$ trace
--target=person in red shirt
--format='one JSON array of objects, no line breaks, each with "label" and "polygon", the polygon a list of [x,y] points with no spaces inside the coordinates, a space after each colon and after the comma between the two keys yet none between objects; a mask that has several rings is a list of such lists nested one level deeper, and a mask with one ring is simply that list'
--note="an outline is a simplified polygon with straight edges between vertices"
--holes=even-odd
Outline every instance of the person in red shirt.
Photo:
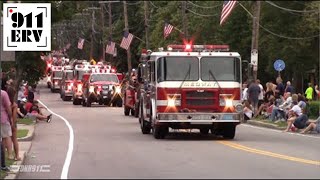
[{"label": "person in red shirt", "polygon": [[29,99],[25,106],[25,110],[28,112],[30,112],[31,106],[32,108],[33,102],[30,100]]}]

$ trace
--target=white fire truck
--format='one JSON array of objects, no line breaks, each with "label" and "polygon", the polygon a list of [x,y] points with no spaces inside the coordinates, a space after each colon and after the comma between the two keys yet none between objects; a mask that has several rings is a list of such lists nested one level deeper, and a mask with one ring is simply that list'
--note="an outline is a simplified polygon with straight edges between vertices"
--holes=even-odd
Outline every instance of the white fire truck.
[{"label": "white fire truck", "polygon": [[60,91],[61,82],[62,78],[62,66],[52,66],[51,69],[52,69],[51,80],[51,92],[55,92]]},{"label": "white fire truck", "polygon": [[74,68],[74,78],[72,91],[72,95],[73,105],[81,105],[82,101],[83,93],[83,76],[84,74],[89,72],[90,71],[89,66],[89,64],[83,63],[79,64],[76,64]]},{"label": "white fire truck", "polygon": [[241,58],[238,52],[229,52],[229,45],[195,45],[187,44],[185,45],[169,45],[167,51],[152,52],[146,64],[146,69],[145,73],[138,77],[139,83],[145,84],[144,89],[142,89],[140,98],[139,117],[140,126],[143,134],[149,134],[152,129],[153,136],[157,139],[165,138],[170,128],[175,129],[199,129],[201,134],[208,134],[210,130],[213,134],[220,135],[227,139],[233,139],[236,131],[236,127],[240,122],[243,107],[240,101],[241,91]]}]

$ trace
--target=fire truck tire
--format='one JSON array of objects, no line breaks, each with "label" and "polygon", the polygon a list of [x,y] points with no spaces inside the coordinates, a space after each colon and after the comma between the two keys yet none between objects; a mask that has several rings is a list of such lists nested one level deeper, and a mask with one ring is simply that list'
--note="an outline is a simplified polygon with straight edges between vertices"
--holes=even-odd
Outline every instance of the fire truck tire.
[{"label": "fire truck tire", "polygon": [[122,107],[123,104],[121,99],[120,99],[116,101],[116,106],[118,107]]},{"label": "fire truck tire", "polygon": [[125,116],[129,116],[130,112],[130,108],[126,106],[124,106],[124,112]]},{"label": "fire truck tire", "polygon": [[201,128],[200,131],[200,133],[204,135],[208,135],[209,131],[209,128]]},{"label": "fire truck tire", "polygon": [[70,101],[71,99],[71,97],[69,97],[63,96],[63,101]]},{"label": "fire truck tire", "polygon": [[54,89],[52,88],[51,87],[51,92],[54,93]]},{"label": "fire truck tire", "polygon": [[86,107],[86,102],[83,98],[82,102],[82,106],[85,107]]},{"label": "fire truck tire", "polygon": [[73,105],[80,105],[81,103],[82,102],[77,99],[73,98]]},{"label": "fire truck tire", "polygon": [[222,136],[226,139],[234,139],[236,130],[236,125],[230,124],[225,124],[222,131]]},{"label": "fire truck tire", "polygon": [[131,111],[131,115],[134,116],[135,116],[135,110],[131,108],[130,111]]},{"label": "fire truck tire", "polygon": [[91,102],[90,98],[88,98],[86,104],[87,107],[91,107],[92,102]]},{"label": "fire truck tire", "polygon": [[134,108],[135,108],[134,113],[135,111],[134,116],[134,117],[138,118],[139,116],[139,104],[137,103]]},{"label": "fire truck tire", "polygon": [[164,139],[167,134],[169,131],[168,127],[158,126],[154,126],[152,130],[153,131],[153,135],[155,139]]}]

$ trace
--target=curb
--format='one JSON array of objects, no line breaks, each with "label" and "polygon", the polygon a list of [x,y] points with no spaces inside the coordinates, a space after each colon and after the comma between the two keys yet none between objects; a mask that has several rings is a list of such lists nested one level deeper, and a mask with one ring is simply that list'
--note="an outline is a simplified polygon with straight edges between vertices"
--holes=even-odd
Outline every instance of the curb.
[{"label": "curb", "polygon": [[287,128],[283,127],[279,127],[276,125],[271,124],[262,122],[255,120],[249,120],[245,123],[256,126],[269,128],[279,130],[284,130]]},{"label": "curb", "polygon": [[[34,124],[32,125],[19,125],[20,129],[28,129],[28,133],[27,136],[21,138],[17,138],[18,140],[18,142],[29,141],[31,141],[33,138],[35,134],[35,126]],[[24,128],[25,127],[27,128]]]}]

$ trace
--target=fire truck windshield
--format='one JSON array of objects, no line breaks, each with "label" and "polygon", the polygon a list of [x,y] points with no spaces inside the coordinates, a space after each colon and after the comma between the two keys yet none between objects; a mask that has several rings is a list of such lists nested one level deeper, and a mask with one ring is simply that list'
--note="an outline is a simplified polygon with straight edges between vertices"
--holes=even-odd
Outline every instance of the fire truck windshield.
[{"label": "fire truck windshield", "polygon": [[76,71],[76,79],[78,80],[82,80],[83,76],[83,73],[84,75],[85,71]]},{"label": "fire truck windshield", "polygon": [[195,81],[199,80],[199,61],[197,57],[163,57],[158,59],[157,70],[157,72],[158,82],[165,81]]},{"label": "fire truck windshield", "polygon": [[202,57],[200,61],[201,75],[201,80],[206,81],[216,81],[214,80],[221,81],[233,81],[240,82],[240,61],[238,58],[230,57]]},{"label": "fire truck windshield", "polygon": [[62,71],[53,71],[53,77],[56,78],[62,78]]},{"label": "fire truck windshield", "polygon": [[73,78],[73,72],[66,72],[65,79],[68,80],[72,80]]},{"label": "fire truck windshield", "polygon": [[110,81],[112,82],[119,83],[119,82],[118,78],[116,74],[92,74],[91,77],[90,82],[106,81]]}]

